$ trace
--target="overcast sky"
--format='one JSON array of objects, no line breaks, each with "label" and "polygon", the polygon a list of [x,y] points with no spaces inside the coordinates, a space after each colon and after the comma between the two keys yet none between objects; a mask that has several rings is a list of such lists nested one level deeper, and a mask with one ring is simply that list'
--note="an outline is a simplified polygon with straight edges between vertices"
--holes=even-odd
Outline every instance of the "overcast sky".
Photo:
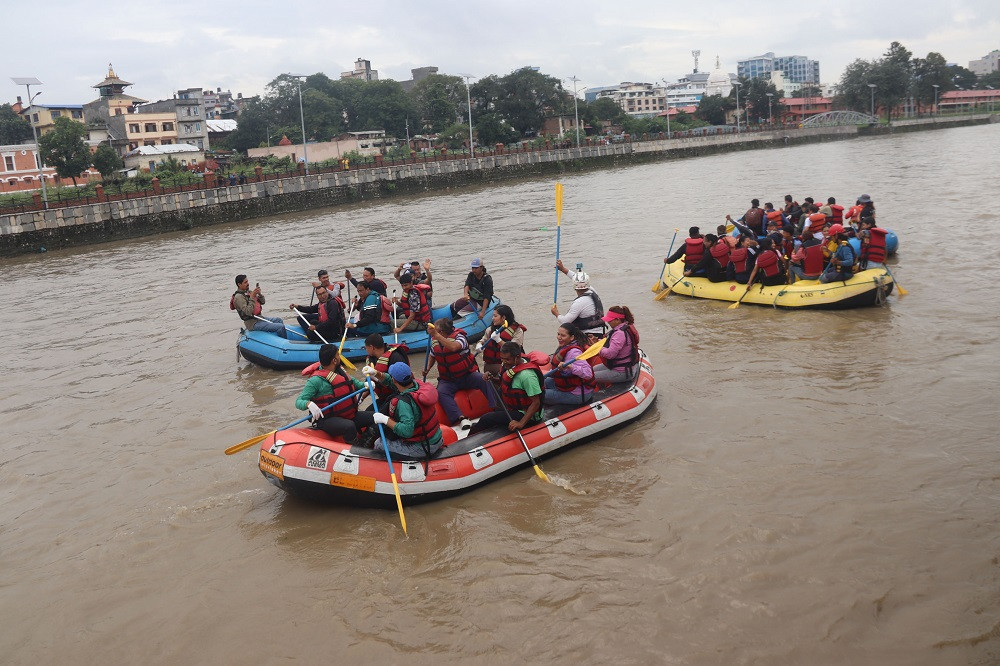
[{"label": "overcast sky", "polygon": [[933,50],[961,66],[1000,47],[1000,3],[996,0],[953,0],[947,3],[921,3],[911,0],[717,1],[704,4],[651,1],[551,3],[517,0],[487,2],[395,1],[337,2],[253,0],[110,3],[50,0],[43,3],[7,1],[2,12],[5,29],[0,101],[13,101],[25,91],[9,81],[12,76],[35,76],[43,82],[40,104],[86,103],[98,95],[91,87],[103,79],[110,61],[119,77],[134,83],[129,93],[150,100],[169,98],[176,89],[195,87],[228,89],[248,96],[259,93],[278,73],[325,73],[335,79],[358,58],[369,59],[382,78],[410,79],[410,68],[433,65],[445,74],[502,75],[529,64],[561,80],[577,75],[580,88],[636,81],[675,80],[693,69],[691,50],[701,50],[700,70],[712,70],[718,54],[726,71],[735,73],[737,60],[772,51],[779,55],[803,55],[819,60],[823,83],[836,83],[849,61],[878,58],[895,39],[921,58]]}]

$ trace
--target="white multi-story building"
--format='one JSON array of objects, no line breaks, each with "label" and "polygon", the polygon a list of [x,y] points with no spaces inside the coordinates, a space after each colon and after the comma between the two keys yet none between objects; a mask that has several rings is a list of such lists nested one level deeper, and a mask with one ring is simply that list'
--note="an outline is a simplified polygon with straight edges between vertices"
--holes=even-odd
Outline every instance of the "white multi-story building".
[{"label": "white multi-story building", "polygon": [[983,76],[995,71],[1000,70],[1000,50],[994,50],[985,56],[979,59],[970,61],[968,68],[978,76]]}]

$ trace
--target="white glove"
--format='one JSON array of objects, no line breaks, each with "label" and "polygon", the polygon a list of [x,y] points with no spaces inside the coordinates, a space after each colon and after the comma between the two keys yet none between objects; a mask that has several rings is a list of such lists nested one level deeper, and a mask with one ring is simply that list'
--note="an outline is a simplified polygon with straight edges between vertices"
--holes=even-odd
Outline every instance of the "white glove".
[{"label": "white glove", "polygon": [[308,409],[311,414],[313,423],[314,422],[319,420],[324,417],[322,411],[318,405],[311,401],[310,401],[307,406]]},{"label": "white glove", "polygon": [[477,353],[481,352],[483,348],[483,343],[480,341],[481,342],[477,343],[474,349],[474,352]]},{"label": "white glove", "polygon": [[389,415],[382,413],[376,413],[373,415],[373,419],[376,424],[386,425],[389,420]]},{"label": "white glove", "polygon": [[362,374],[367,377],[373,376],[378,373],[373,366],[369,365],[365,365],[362,369]]}]

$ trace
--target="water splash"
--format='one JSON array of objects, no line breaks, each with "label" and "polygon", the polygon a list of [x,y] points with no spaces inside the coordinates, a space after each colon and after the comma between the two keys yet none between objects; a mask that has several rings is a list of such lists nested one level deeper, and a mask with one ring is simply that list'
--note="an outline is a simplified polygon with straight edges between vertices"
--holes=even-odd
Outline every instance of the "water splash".
[{"label": "water splash", "polygon": [[586,490],[580,490],[572,486],[569,480],[558,475],[546,472],[546,475],[553,484],[571,492],[577,495],[587,495]]}]

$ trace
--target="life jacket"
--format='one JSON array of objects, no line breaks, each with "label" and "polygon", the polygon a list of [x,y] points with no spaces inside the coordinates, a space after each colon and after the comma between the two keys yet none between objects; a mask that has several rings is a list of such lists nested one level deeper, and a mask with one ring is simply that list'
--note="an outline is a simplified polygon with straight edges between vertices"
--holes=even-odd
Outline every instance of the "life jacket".
[{"label": "life jacket", "polygon": [[809,215],[807,220],[810,222],[809,233],[816,233],[821,231],[826,221],[826,216],[822,213],[817,212]]},{"label": "life jacket", "polygon": [[638,350],[639,335],[633,324],[626,323],[616,328],[607,336],[604,347],[610,346],[611,336],[617,331],[621,331],[626,337],[626,344],[627,354],[614,359],[604,359],[603,363],[607,368],[612,369],[623,367],[632,367],[639,361]]},{"label": "life jacket", "polygon": [[[258,316],[261,314],[262,310],[260,303],[256,301],[252,301],[254,306],[253,311],[254,316]],[[241,292],[237,291],[232,294],[229,306],[231,310],[236,310],[235,301],[234,303],[235,295]],[[248,300],[250,300],[249,297],[248,295]]]},{"label": "life jacket", "polygon": [[844,219],[844,207],[838,204],[829,204],[832,211],[832,222],[836,224],[842,224]]},{"label": "life jacket", "polygon": [[[375,370],[381,373],[387,373],[392,355],[397,351],[405,356],[410,352],[406,345],[400,344],[386,347],[384,354],[375,359],[373,366]],[[375,391],[378,397],[383,399],[395,392],[390,388],[379,383],[375,384]]]},{"label": "life jacket", "polygon": [[391,400],[389,408],[389,417],[398,422],[398,405],[400,401],[406,401],[417,413],[417,420],[411,436],[399,438],[404,442],[421,444],[430,458],[429,440],[439,432],[440,424],[435,406],[438,396],[437,390],[431,385],[421,381],[414,380],[417,386],[416,391],[409,391]]},{"label": "life jacket", "polygon": [[[420,308],[421,312],[414,317],[415,321],[425,324],[431,321],[431,308],[429,298],[431,287],[422,283],[420,284],[412,284],[411,291],[416,291],[420,301]],[[401,302],[401,309],[404,317],[409,317],[411,312],[409,294],[406,294],[406,298]]]},{"label": "life jacket", "polygon": [[[325,324],[331,321],[331,318],[327,308],[327,304],[320,303],[317,311],[318,313],[318,320],[320,324]],[[346,321],[342,303],[341,306],[339,322],[341,325]],[[339,301],[341,299],[335,299]]]},{"label": "life jacket", "polygon": [[863,251],[862,256],[863,261],[866,266],[869,262],[874,263],[883,263],[886,257],[886,237],[888,230],[876,227],[869,229],[870,233],[870,239],[866,250]]},{"label": "life jacket", "polygon": [[504,327],[500,332],[496,339],[493,339],[492,334],[483,347],[482,354],[484,364],[488,365],[500,363],[499,350],[503,343],[511,341],[518,330],[526,331],[526,327],[520,324],[514,324],[516,325]]},{"label": "life jacket", "polygon": [[759,254],[756,261],[756,265],[762,269],[767,277],[772,277],[776,275],[780,272],[780,265],[779,256],[772,248]]},{"label": "life jacket", "polygon": [[[330,393],[322,396],[314,397],[313,402],[321,408],[325,407],[353,393],[355,389],[342,369],[338,372],[325,370],[318,368],[312,372],[311,377],[320,377],[330,385],[331,389]],[[357,399],[348,399],[338,404],[325,413],[326,417],[335,416],[352,420],[357,413]]]},{"label": "life jacket", "polygon": [[773,221],[777,222],[780,226],[782,223],[782,212],[775,210],[770,212],[766,216],[769,221]]},{"label": "life jacket", "polygon": [[[522,388],[514,389],[512,385],[514,377],[519,373],[526,370],[534,372],[538,379],[540,388],[544,383],[543,375],[538,365],[528,359],[522,357],[519,364],[503,372],[500,378],[501,390],[501,398],[508,408],[525,413],[531,404],[533,399]],[[544,391],[537,397],[542,398]]]},{"label": "life jacket", "polygon": [[595,314],[589,317],[579,317],[574,323],[580,330],[585,332],[591,329],[599,328],[603,331],[604,327],[604,323],[602,319],[604,315],[604,310],[603,305],[598,295],[591,289],[584,294],[576,298],[591,298],[595,308]]},{"label": "life jacket", "polygon": [[684,262],[686,267],[693,266],[700,262],[704,254],[704,238],[689,238],[685,240],[685,251]]},{"label": "life jacket", "polygon": [[[592,371],[590,378],[584,379],[572,373],[564,374],[564,369],[557,371],[551,375],[556,388],[561,391],[568,392],[572,392],[581,387],[585,389],[592,390],[596,385]],[[564,361],[568,352],[574,349],[584,351],[581,347],[574,342],[558,348],[549,361],[554,370],[558,365]]]},{"label": "life jacket", "polygon": [[824,259],[823,245],[819,243],[805,248],[805,256],[802,267],[803,273],[808,276],[814,276],[818,279],[819,275],[823,272],[825,260]]},{"label": "life jacket", "polygon": [[478,369],[476,361],[467,345],[467,340],[465,330],[458,328],[446,337],[455,341],[461,336],[466,342],[465,346],[455,351],[447,351],[442,344],[436,340],[433,341],[431,351],[438,365],[438,374],[440,379],[448,381],[456,381],[465,377]]},{"label": "life jacket", "polygon": [[[469,286],[469,300],[479,303],[486,299],[484,292],[484,285],[487,281],[488,273],[484,272],[482,279],[477,279],[474,274],[470,272],[469,276],[474,284]],[[489,281],[492,281],[491,276]]]},{"label": "life jacket", "polygon": [[725,268],[729,262],[730,258],[730,249],[727,243],[722,242],[718,242],[710,248],[710,253],[713,258],[722,268]]},{"label": "life jacket", "polygon": [[748,270],[747,262],[749,253],[746,247],[739,247],[732,250],[730,254],[730,261],[733,265],[736,273],[746,273]]},{"label": "life jacket", "polygon": [[384,281],[378,278],[374,278],[368,282],[370,289],[375,292],[382,296],[386,296],[387,285]]},{"label": "life jacket", "polygon": [[393,305],[390,299],[381,294],[377,294],[380,305],[380,323],[387,324],[393,323],[392,318]]}]

